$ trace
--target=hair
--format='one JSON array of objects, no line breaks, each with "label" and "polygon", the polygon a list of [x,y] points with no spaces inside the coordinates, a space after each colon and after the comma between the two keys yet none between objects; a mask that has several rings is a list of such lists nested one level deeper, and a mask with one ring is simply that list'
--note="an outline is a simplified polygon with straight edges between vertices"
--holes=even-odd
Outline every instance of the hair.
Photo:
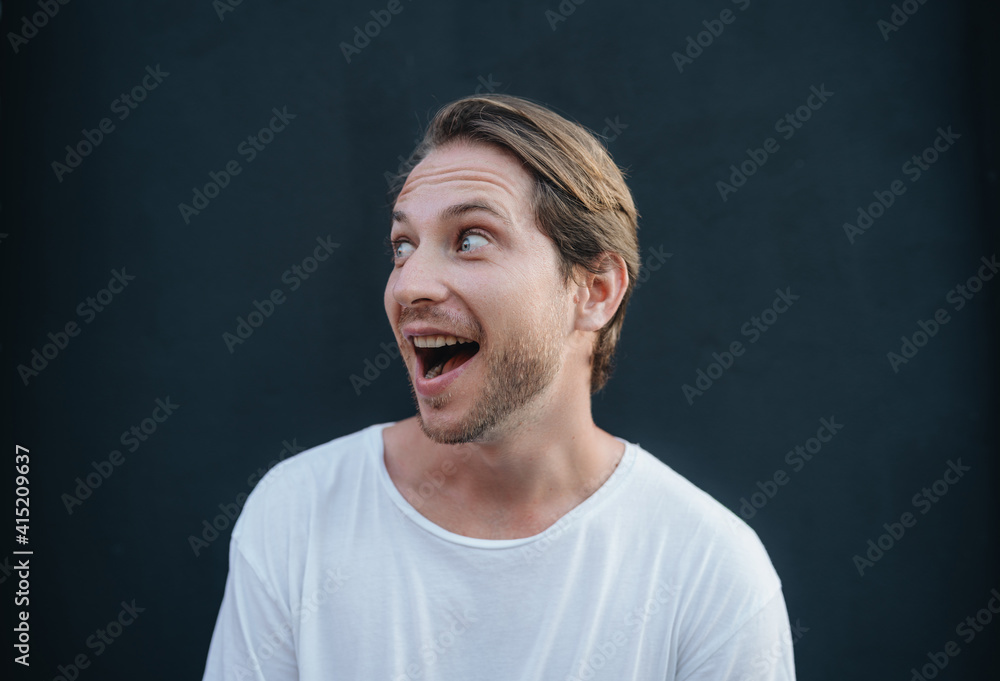
[{"label": "hair", "polygon": [[625,179],[625,171],[617,166],[597,136],[579,123],[566,119],[544,106],[521,97],[499,94],[467,96],[443,106],[431,120],[420,142],[390,182],[389,205],[393,207],[412,169],[436,149],[455,141],[481,142],[494,145],[513,153],[534,178],[532,208],[540,231],[553,240],[560,254],[562,275],[566,284],[578,268],[599,275],[611,269],[605,253],[617,253],[626,263],[628,282],[623,298],[613,317],[597,333],[591,359],[591,394],[603,388],[612,372],[614,355],[627,307],[640,267],[638,239],[638,213]]}]

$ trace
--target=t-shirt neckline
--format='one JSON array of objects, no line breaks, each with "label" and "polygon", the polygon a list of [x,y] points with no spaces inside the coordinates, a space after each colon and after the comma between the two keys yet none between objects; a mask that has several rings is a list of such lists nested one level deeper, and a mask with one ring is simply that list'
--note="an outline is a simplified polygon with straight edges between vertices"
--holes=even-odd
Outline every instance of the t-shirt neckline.
[{"label": "t-shirt neckline", "polygon": [[386,468],[382,431],[397,422],[386,422],[371,426],[368,430],[370,441],[369,453],[376,458],[376,468],[384,489],[395,504],[409,519],[426,531],[444,540],[469,547],[487,549],[503,549],[523,546],[564,530],[569,518],[578,521],[590,514],[623,484],[633,466],[637,456],[637,445],[615,436],[616,440],[625,444],[625,450],[614,471],[596,491],[540,533],[526,537],[510,539],[490,539],[470,537],[452,532],[438,525],[419,512],[397,489]]}]

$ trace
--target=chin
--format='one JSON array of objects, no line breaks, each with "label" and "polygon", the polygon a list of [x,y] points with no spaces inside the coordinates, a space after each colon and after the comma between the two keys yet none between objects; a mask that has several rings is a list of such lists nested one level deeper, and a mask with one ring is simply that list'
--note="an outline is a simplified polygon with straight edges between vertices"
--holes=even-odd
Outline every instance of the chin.
[{"label": "chin", "polygon": [[469,404],[469,401],[457,400],[449,394],[436,398],[425,398],[417,401],[418,410],[417,415],[418,422],[424,434],[433,441],[440,444],[458,444],[486,441],[497,424],[491,419],[484,419],[476,415],[474,406],[470,407],[460,406]]},{"label": "chin", "polygon": [[417,416],[419,425],[424,434],[431,440],[440,444],[458,444],[476,441],[466,415],[453,416],[443,413],[441,409],[424,404],[419,405]]}]

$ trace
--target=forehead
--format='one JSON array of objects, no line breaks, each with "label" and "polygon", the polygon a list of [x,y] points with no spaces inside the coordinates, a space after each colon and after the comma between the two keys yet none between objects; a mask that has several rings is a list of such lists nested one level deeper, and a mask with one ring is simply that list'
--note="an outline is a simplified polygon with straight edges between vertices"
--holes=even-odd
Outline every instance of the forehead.
[{"label": "forehead", "polygon": [[481,199],[506,213],[515,222],[530,216],[530,199],[533,187],[532,177],[513,153],[494,145],[476,142],[455,141],[432,151],[411,171],[395,203],[394,216],[404,211],[407,216],[415,215],[429,217],[456,199]]}]

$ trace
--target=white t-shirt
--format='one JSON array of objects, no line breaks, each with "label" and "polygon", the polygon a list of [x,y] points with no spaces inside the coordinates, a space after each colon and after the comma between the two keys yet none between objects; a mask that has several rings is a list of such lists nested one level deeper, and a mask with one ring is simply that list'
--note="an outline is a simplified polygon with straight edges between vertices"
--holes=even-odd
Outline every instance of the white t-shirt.
[{"label": "white t-shirt", "polygon": [[399,493],[386,470],[381,432],[389,423],[376,425],[297,454],[274,467],[249,496],[231,536],[229,574],[206,665],[205,680],[509,681],[794,680],[792,640],[780,581],[756,533],[734,514],[636,444],[629,443],[615,471],[596,492],[540,534],[520,539],[492,540],[466,537],[447,531],[424,517]]}]

